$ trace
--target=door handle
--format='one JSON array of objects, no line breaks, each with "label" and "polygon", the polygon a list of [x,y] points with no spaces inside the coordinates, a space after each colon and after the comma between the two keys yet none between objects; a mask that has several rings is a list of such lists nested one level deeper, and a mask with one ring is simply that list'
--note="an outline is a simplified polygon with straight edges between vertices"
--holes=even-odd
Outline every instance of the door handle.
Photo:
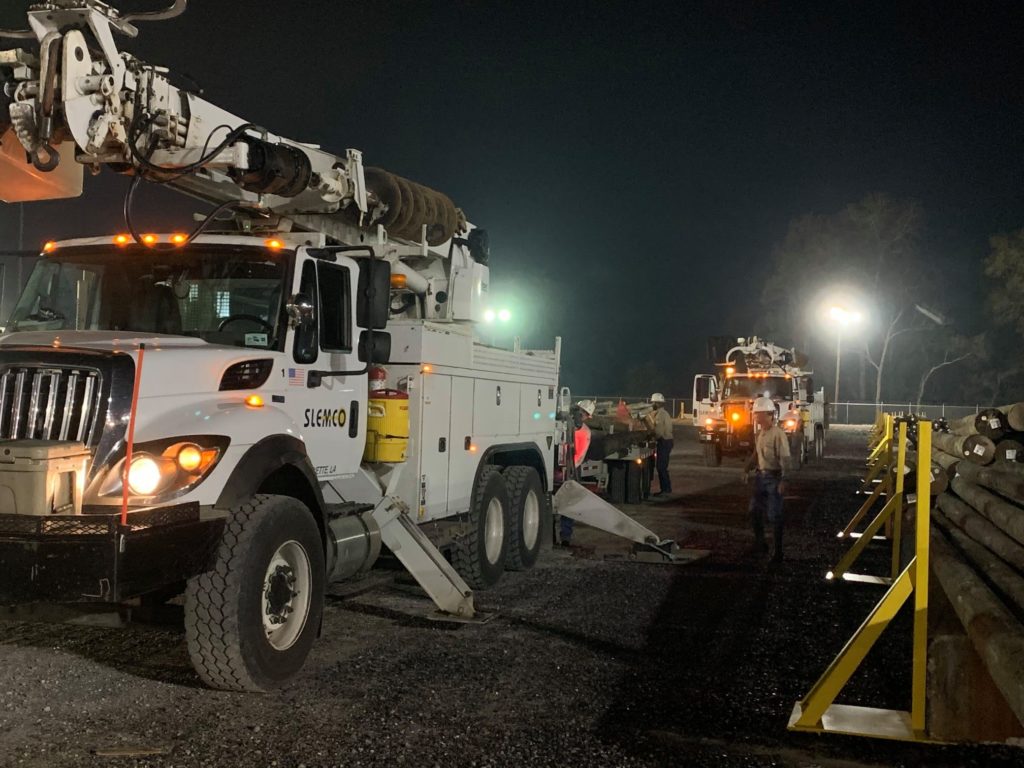
[{"label": "door handle", "polygon": [[351,417],[349,423],[349,434],[350,438],[356,438],[359,433],[359,401],[353,400],[351,403]]}]

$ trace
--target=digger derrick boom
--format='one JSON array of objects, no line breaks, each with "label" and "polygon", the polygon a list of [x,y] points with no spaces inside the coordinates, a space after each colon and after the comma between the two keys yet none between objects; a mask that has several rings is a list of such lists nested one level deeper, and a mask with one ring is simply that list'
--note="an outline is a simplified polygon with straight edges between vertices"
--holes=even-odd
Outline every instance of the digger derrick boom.
[{"label": "digger derrick boom", "polygon": [[0,32],[0,36],[19,40],[20,47],[0,51],[0,200],[15,202],[72,197],[81,194],[83,166],[108,168],[157,182],[218,206],[234,203],[263,215],[287,218],[299,227],[319,231],[337,239],[351,228],[375,230],[382,225],[393,238],[436,247],[469,230],[465,216],[446,195],[378,168],[364,168],[361,151],[350,149],[340,155],[274,134],[172,83],[167,69],[151,65],[117,48],[116,35],[137,36],[133,22],[170,18],[184,12],[188,0],[178,0],[162,12],[123,15],[99,0],[53,0],[28,7],[29,30]]}]

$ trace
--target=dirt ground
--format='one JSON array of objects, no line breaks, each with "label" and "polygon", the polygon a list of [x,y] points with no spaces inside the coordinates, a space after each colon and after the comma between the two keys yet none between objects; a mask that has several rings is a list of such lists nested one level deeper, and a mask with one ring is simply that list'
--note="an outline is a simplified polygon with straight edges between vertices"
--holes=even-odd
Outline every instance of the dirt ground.
[{"label": "dirt ground", "polygon": [[[579,551],[553,551],[531,572],[506,575],[497,588],[477,595],[478,606],[497,615],[485,625],[455,625],[427,620],[431,605],[412,583],[394,583],[328,601],[323,636],[297,681],[277,693],[258,697],[203,689],[188,662],[180,616],[120,627],[34,621],[0,610],[0,765],[5,766],[532,766],[949,766],[1024,765],[1024,752],[1006,747],[930,747],[786,732],[791,707],[809,688],[880,596],[877,586],[824,582],[823,575],[841,552],[835,533],[856,507],[857,473],[865,454],[866,432],[834,428],[827,459],[797,472],[786,501],[786,562],[778,568],[747,552],[752,542],[737,459],[712,469],[703,466],[692,429],[679,428],[671,467],[677,497],[628,510],[660,534],[711,552],[708,558],[686,566],[650,565],[610,558],[625,550],[606,534],[578,528]],[[909,622],[904,615],[888,630],[841,697],[843,703],[900,708],[909,707]],[[869,551],[864,567],[884,572],[884,553]],[[107,756],[120,748],[129,756]]]}]

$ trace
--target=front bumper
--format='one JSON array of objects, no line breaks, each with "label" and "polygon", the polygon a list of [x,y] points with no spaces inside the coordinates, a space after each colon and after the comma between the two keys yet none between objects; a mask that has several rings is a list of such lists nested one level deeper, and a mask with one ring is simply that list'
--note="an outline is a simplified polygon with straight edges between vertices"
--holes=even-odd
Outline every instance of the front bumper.
[{"label": "front bumper", "polygon": [[69,602],[117,602],[179,582],[208,569],[223,530],[224,518],[201,519],[199,504],[190,503],[131,512],[126,525],[121,525],[120,513],[40,516],[0,514],[0,604],[38,601]]},{"label": "front bumper", "polygon": [[751,450],[753,445],[752,431],[748,429],[733,430],[723,425],[710,429],[704,428],[698,432],[698,442],[703,443],[717,443],[724,452],[741,452]]}]

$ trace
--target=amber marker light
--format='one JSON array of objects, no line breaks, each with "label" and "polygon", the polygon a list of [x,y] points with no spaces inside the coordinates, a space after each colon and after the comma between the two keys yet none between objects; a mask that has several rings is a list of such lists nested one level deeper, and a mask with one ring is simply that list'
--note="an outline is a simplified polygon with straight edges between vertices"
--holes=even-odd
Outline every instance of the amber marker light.
[{"label": "amber marker light", "polygon": [[56,249],[57,245],[55,241],[49,241],[44,244],[43,249],[43,253],[49,253]]},{"label": "amber marker light", "polygon": [[185,244],[188,240],[187,236],[179,233],[171,236],[170,241],[173,244],[177,245],[181,245]]},{"label": "amber marker light", "polygon": [[158,242],[157,236],[153,234],[144,234],[141,238],[142,243],[148,246],[152,246]]},{"label": "amber marker light", "polygon": [[132,241],[129,235],[123,234],[119,234],[113,237],[113,241],[116,245],[123,246],[127,245]]},{"label": "amber marker light", "polygon": [[265,241],[265,246],[270,249],[275,250],[279,250],[284,248],[284,243],[278,239],[272,238]]},{"label": "amber marker light", "polygon": [[430,373],[434,370],[433,369],[431,365],[424,365],[421,372],[424,373]]},{"label": "amber marker light", "polygon": [[734,422],[738,422],[740,419],[740,415],[738,412],[734,412],[731,414],[731,418]]},{"label": "amber marker light", "polygon": [[260,395],[256,394],[251,394],[245,398],[245,404],[252,408],[260,408],[264,406],[264,399]]},{"label": "amber marker light", "polygon": [[396,289],[405,289],[407,286],[407,281],[408,279],[406,275],[396,273],[391,275],[390,280],[391,288]]},{"label": "amber marker light", "polygon": [[201,449],[195,445],[189,444],[182,447],[179,451],[176,457],[177,464],[183,471],[190,472],[194,472],[202,466],[203,462],[203,455]]}]

